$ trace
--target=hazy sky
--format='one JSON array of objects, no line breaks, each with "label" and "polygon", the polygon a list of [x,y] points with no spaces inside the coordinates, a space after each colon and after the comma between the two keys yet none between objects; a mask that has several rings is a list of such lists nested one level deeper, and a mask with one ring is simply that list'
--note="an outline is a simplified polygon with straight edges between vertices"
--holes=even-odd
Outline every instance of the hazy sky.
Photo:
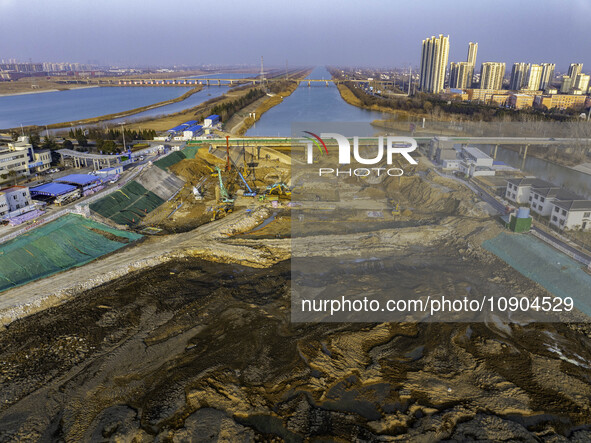
[{"label": "hazy sky", "polygon": [[421,40],[432,35],[450,34],[450,61],[465,60],[468,41],[479,42],[477,65],[485,61],[555,62],[558,69],[564,69],[570,62],[584,62],[584,71],[591,71],[591,31],[589,25],[591,14],[591,0],[496,0],[492,1],[382,0],[350,1],[338,0],[272,0],[214,1],[180,0],[159,1],[147,0],[0,0],[0,59],[16,58],[22,61],[73,61],[131,65],[210,64],[258,64],[262,54],[267,65],[284,66],[287,58],[290,66],[321,64],[343,65],[406,66],[419,64]]}]

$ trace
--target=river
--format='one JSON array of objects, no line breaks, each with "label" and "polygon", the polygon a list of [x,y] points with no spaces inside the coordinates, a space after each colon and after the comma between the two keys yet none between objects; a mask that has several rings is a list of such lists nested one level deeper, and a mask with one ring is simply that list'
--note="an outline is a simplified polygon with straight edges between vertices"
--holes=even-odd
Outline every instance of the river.
[{"label": "river", "polygon": [[[373,120],[386,118],[383,113],[362,109],[348,104],[341,97],[337,87],[330,81],[327,86],[323,83],[313,83],[310,87],[303,81],[296,90],[280,104],[267,111],[256,124],[247,131],[246,136],[291,136],[292,123],[303,122],[362,122],[363,133],[357,135],[364,136],[373,135],[376,131],[370,124]],[[331,75],[325,67],[316,67],[307,78],[312,79],[331,79]]]},{"label": "river", "polygon": [[[532,156],[526,157],[524,168],[525,172],[534,176],[570,190],[586,198],[591,198],[591,176],[568,167],[555,164]],[[522,159],[518,152],[499,146],[497,152],[496,160],[504,162],[511,166],[521,169]],[[494,146],[488,145],[480,145],[479,148],[487,154],[492,155]]]},{"label": "river", "polygon": [[60,91],[56,91],[31,94],[0,97],[0,128],[8,128],[31,125],[46,125],[76,120],[80,120],[124,111],[149,105],[181,96],[191,88],[187,87],[93,87]]}]

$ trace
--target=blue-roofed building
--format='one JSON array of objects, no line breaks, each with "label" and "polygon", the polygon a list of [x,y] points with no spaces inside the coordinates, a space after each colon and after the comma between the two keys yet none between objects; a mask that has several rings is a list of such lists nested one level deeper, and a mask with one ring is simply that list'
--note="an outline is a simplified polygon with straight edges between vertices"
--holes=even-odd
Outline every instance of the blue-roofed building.
[{"label": "blue-roofed building", "polygon": [[30,188],[30,193],[33,198],[44,197],[49,197],[54,198],[77,190],[77,187],[68,184],[60,183],[47,183],[42,185]]},{"label": "blue-roofed building", "polygon": [[177,133],[183,131],[186,127],[187,126],[180,125],[175,127],[174,127],[168,130],[167,132],[172,133]]},{"label": "blue-roofed building", "polygon": [[71,185],[80,188],[84,191],[91,189],[102,184],[102,179],[96,176],[87,174],[71,174],[54,180],[54,182],[59,183],[63,183]]},{"label": "blue-roofed building", "polygon": [[195,120],[191,120],[179,125],[185,127],[190,127],[196,125],[198,122]]},{"label": "blue-roofed building", "polygon": [[184,130],[183,133],[184,138],[190,138],[197,137],[203,133],[203,127],[200,125],[194,125]]},{"label": "blue-roofed building", "polygon": [[214,126],[219,123],[221,122],[219,115],[214,115],[216,114],[209,116],[204,119],[204,124],[203,124],[206,128]]}]

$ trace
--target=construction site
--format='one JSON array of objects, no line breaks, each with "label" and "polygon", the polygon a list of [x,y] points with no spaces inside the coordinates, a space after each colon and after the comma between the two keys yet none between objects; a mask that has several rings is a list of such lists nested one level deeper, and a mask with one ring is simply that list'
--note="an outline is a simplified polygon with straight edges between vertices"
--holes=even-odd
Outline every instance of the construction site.
[{"label": "construction site", "polygon": [[[21,256],[12,265],[2,259],[10,253],[3,244],[0,269],[12,269],[33,255],[41,262],[17,280],[13,269],[0,297],[0,318],[6,329],[0,337],[0,440],[62,440],[181,441],[206,436],[217,441],[297,441],[336,436],[344,441],[407,440],[426,434],[437,439],[523,439],[530,435],[591,437],[585,426],[591,416],[591,393],[587,382],[591,330],[578,309],[563,317],[563,323],[505,323],[496,313],[483,320],[434,323],[416,321],[348,323],[293,322],[292,287],[304,275],[311,292],[324,285],[343,292],[383,287],[396,296],[519,294],[528,297],[551,293],[553,286],[510,265],[511,257],[499,258],[494,249],[507,252],[509,243],[524,256],[523,242],[503,227],[489,205],[459,181],[437,175],[423,156],[400,177],[342,177],[321,181],[302,166],[303,153],[286,140],[232,139],[209,144],[191,144],[148,165],[122,187],[89,204],[89,218],[73,215],[47,224],[10,246]],[[566,266],[573,282],[586,273],[562,259],[544,264],[560,271]],[[338,258],[338,266],[319,266],[326,257]],[[560,290],[579,292],[579,282]],[[45,258],[44,248],[56,249],[56,255]],[[67,237],[39,231],[69,232]]]}]

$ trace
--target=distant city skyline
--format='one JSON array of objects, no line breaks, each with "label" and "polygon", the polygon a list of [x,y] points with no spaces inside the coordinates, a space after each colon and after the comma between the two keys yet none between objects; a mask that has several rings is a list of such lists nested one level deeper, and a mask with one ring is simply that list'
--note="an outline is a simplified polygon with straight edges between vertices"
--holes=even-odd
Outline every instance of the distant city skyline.
[{"label": "distant city skyline", "polygon": [[478,65],[484,62],[502,62],[509,66],[516,62],[535,64],[556,63],[556,72],[565,72],[571,63],[584,63],[584,70],[591,69],[591,41],[588,37],[588,19],[591,15],[591,4],[588,0],[556,1],[550,0],[513,2],[508,0],[483,3],[461,0],[452,3],[430,0],[402,3],[385,0],[371,0],[362,4],[331,0],[317,2],[310,0],[267,2],[260,0],[241,2],[234,0],[218,4],[201,4],[187,0],[179,0],[167,3],[137,0],[89,2],[82,3],[71,0],[0,0],[0,14],[3,18],[3,37],[0,41],[0,58],[39,62],[59,62],[129,66],[216,65],[256,65],[262,54],[268,66],[283,66],[288,59],[290,66],[319,65],[394,67],[419,66],[421,41],[429,36],[450,35],[449,62],[464,61],[469,42],[478,42]]}]

